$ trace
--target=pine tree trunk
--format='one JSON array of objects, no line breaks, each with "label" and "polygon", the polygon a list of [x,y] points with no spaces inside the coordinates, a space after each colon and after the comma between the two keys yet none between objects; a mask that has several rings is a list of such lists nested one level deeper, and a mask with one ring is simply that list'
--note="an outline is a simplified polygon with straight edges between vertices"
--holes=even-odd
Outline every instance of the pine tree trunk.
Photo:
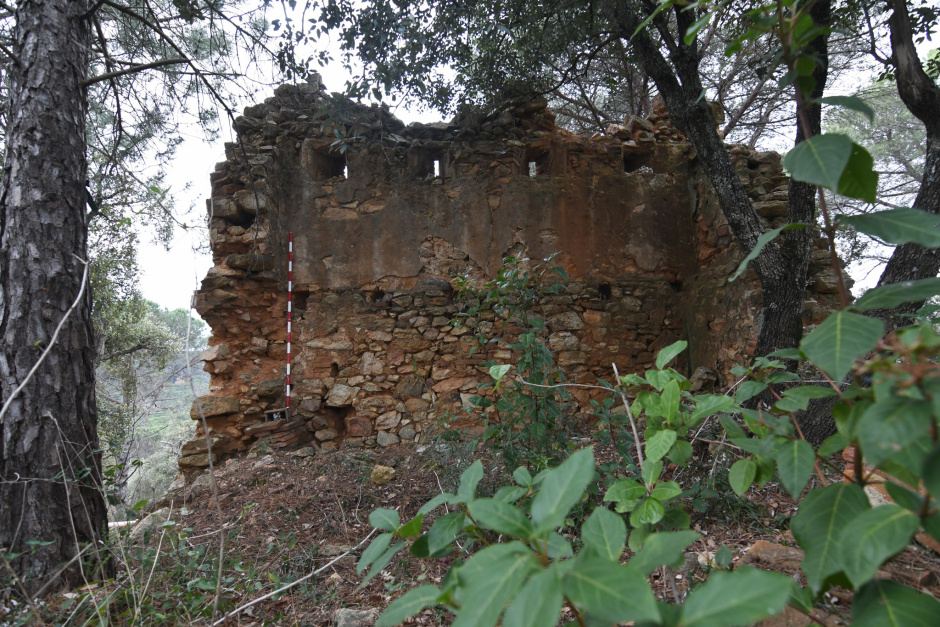
[{"label": "pine tree trunk", "polygon": [[[14,51],[19,60],[9,66],[9,117],[0,203],[0,402],[6,402],[49,344],[56,329],[80,291],[86,254],[85,177],[86,88],[81,85],[87,74],[90,33],[85,13],[90,7],[90,0],[36,0],[17,3]],[[71,314],[47,358],[10,406],[0,429],[0,550],[20,554],[11,563],[29,593],[35,592],[68,563],[52,590],[100,578],[100,571],[89,570],[106,530],[107,514],[101,491],[101,465],[96,426],[93,335],[89,289]],[[50,543],[39,547],[29,546],[30,540]],[[71,561],[83,549],[82,559]]]}]

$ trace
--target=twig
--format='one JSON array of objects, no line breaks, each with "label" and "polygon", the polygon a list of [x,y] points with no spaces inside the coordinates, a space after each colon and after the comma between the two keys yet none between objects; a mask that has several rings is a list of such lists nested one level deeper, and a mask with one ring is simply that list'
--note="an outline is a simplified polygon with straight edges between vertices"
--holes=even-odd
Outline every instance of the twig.
[{"label": "twig", "polygon": [[236,615],[242,611],[291,588],[307,580],[325,570],[341,559],[354,552],[375,534],[378,529],[373,529],[360,543],[348,551],[335,558],[323,566],[303,577],[291,583],[254,600],[233,610],[218,620],[212,623],[212,627],[222,624],[226,620]]},{"label": "twig", "polygon": [[172,58],[154,61],[149,63],[138,64],[119,70],[104,73],[87,79],[82,82],[82,86],[89,86],[104,81],[145,70],[169,65],[182,64],[189,64],[189,60],[181,58]]},{"label": "twig", "polygon": [[61,331],[66,321],[70,315],[81,302],[85,289],[89,262],[80,260],[84,266],[80,289],[78,294],[71,306],[66,312],[58,324],[52,337],[44,351],[21,383],[12,392],[0,411],[0,424],[3,424],[3,419],[16,396],[22,391],[48,355],[54,346]]},{"label": "twig", "polygon": [[[642,468],[644,464],[644,457],[642,451],[642,447],[635,418],[633,416],[628,403],[626,393],[617,388],[629,418],[634,437],[634,442],[640,467]],[[615,377],[619,383],[620,376],[616,364],[612,362]]]}]

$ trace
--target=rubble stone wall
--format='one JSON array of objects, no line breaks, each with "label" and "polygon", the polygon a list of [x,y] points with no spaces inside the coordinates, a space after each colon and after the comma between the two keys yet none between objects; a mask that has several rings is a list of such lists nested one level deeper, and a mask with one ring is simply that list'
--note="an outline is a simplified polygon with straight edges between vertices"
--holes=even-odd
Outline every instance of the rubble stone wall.
[{"label": "rubble stone wall", "polygon": [[[504,342],[470,356],[475,330],[461,323],[454,285],[461,274],[481,280],[495,276],[506,255],[540,260],[553,254],[571,279],[539,304],[539,314],[548,321],[548,344],[571,381],[589,383],[610,376],[613,362],[622,373],[650,368],[658,349],[682,338],[691,345],[676,367],[723,384],[731,367],[746,360],[755,340],[760,291],[752,273],[733,283],[727,282],[742,257],[691,148],[660,109],[648,119],[631,118],[591,138],[558,129],[545,101],[512,104],[488,118],[406,127],[384,108],[359,106],[324,94],[320,85],[282,85],[271,99],[247,109],[235,122],[240,141],[229,145],[212,178],[209,226],[214,263],[197,294],[197,309],[213,330],[204,368],[212,374],[210,394],[193,405],[193,419],[206,415],[216,455],[232,455],[263,439],[272,445],[381,446],[421,441],[446,412],[456,415],[487,374],[478,364],[487,359],[513,360]],[[731,150],[740,173],[768,226],[778,226],[785,217],[787,184],[778,155],[735,146]],[[294,238],[291,413],[288,421],[268,422],[269,411],[285,406],[287,233]],[[807,295],[807,323],[821,316],[834,296],[834,280],[821,252],[814,259],[814,278]],[[184,469],[208,464],[204,440],[198,437],[185,445],[180,463]],[[591,393],[575,389],[576,410],[589,414]]]}]

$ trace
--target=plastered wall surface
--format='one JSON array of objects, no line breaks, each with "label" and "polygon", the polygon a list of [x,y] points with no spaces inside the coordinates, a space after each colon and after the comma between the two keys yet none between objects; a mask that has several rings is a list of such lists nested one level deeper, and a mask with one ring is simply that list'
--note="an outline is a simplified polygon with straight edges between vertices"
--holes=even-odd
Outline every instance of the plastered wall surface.
[{"label": "plastered wall surface", "polygon": [[[691,347],[677,364],[703,386],[727,383],[728,369],[746,361],[756,337],[760,290],[750,272],[734,283],[727,281],[742,257],[690,146],[668,122],[668,113],[659,108],[649,119],[630,118],[590,138],[558,129],[545,101],[513,103],[488,118],[469,116],[451,123],[404,125],[383,108],[365,107],[326,95],[319,84],[281,85],[272,97],[235,120],[240,141],[226,146],[226,160],[216,165],[208,211],[214,263],[197,294],[197,309],[213,330],[204,368],[212,374],[210,392],[193,405],[192,418],[206,415],[216,458],[241,453],[262,439],[272,446],[378,447],[426,440],[443,415],[459,416],[467,425],[483,418],[460,410],[488,374],[479,364],[488,359],[511,363],[513,355],[503,342],[471,355],[474,335],[501,321],[461,319],[462,304],[454,289],[460,275],[482,281],[495,276],[506,255],[539,260],[558,252],[553,262],[570,276],[557,294],[547,295],[536,308],[547,321],[546,341],[571,382],[592,383],[612,376],[612,362],[624,373],[651,368],[657,349],[684,338]],[[778,156],[733,145],[731,152],[760,214],[772,228],[785,220],[787,183]],[[835,280],[822,242],[814,253],[804,318],[808,325],[820,321],[834,300]],[[288,420],[269,421],[267,412],[285,406],[287,233],[294,237],[291,413]],[[209,464],[200,424],[195,438],[184,445],[179,465],[185,470]],[[571,410],[589,420],[591,391],[574,389]]]}]

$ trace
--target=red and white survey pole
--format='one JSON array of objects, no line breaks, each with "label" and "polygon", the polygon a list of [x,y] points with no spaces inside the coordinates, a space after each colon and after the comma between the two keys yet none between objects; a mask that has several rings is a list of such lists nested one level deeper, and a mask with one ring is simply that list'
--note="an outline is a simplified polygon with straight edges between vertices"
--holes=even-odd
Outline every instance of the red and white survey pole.
[{"label": "red and white survey pole", "polygon": [[289,419],[290,399],[291,342],[292,302],[292,261],[293,237],[292,232],[289,233],[288,256],[288,280],[287,303],[287,329],[286,352],[286,366],[285,419]]}]

